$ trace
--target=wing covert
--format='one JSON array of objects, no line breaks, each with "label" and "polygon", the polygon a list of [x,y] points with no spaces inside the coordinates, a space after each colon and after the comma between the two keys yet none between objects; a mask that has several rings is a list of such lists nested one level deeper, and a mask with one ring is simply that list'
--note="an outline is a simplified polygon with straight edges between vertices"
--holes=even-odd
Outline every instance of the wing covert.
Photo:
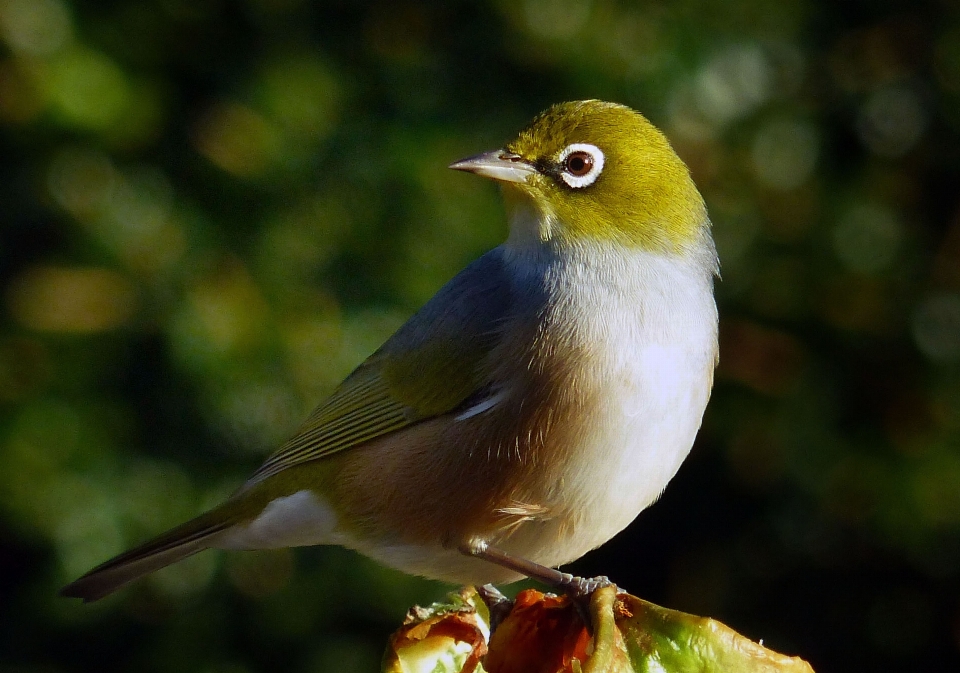
[{"label": "wing covert", "polygon": [[494,250],[475,261],[449,282],[373,354],[348,376],[325,402],[320,404],[295,435],[266,460],[247,484],[258,482],[287,468],[330,455],[423,420],[455,410],[474,394],[490,384],[490,352],[499,341],[501,327],[510,315],[512,303],[510,287],[499,250]]}]

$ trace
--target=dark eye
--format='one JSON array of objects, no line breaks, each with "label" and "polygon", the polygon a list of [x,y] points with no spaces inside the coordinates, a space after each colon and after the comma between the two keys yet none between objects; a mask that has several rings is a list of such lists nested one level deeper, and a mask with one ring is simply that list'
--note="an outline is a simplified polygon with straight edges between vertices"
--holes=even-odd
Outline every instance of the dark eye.
[{"label": "dark eye", "polygon": [[575,151],[568,155],[564,163],[564,170],[573,176],[580,177],[587,175],[592,169],[594,165],[594,159],[592,155],[584,151]]},{"label": "dark eye", "polygon": [[584,143],[574,143],[566,147],[559,155],[557,160],[561,169],[558,177],[569,187],[576,189],[584,188],[593,184],[604,169],[604,153],[595,145]]}]

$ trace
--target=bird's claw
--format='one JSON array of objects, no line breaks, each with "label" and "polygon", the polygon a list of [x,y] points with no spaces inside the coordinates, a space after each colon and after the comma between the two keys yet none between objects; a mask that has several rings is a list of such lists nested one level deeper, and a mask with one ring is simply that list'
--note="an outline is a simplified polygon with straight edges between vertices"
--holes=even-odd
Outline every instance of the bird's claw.
[{"label": "bird's claw", "polygon": [[588,603],[591,596],[598,589],[610,586],[616,586],[607,576],[599,576],[591,578],[586,578],[575,576],[568,574],[564,574],[562,586],[561,587],[570,598],[576,601],[585,601]]},{"label": "bird's claw", "polygon": [[477,589],[478,594],[488,608],[490,624],[491,635],[507,616],[514,606],[514,601],[509,599],[492,584],[485,584]]},{"label": "bird's claw", "polygon": [[592,634],[593,627],[590,615],[590,605],[593,594],[598,589],[610,586],[617,588],[615,584],[605,576],[586,578],[575,576],[565,573],[562,578],[562,585],[557,588],[562,588],[570,599],[586,627]]}]

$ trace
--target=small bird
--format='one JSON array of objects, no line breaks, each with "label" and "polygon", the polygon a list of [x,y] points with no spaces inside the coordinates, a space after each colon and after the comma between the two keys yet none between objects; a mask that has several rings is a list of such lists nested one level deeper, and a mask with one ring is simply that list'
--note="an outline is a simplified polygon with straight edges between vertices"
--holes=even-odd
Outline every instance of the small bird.
[{"label": "small bird", "polygon": [[456,162],[449,167],[493,179],[501,184],[509,222],[508,240],[467,266],[340,384],[295,433],[223,504],[92,570],[61,590],[62,595],[95,601],[140,577],[207,548],[255,549],[334,544],[350,548],[407,573],[463,584],[506,583],[528,576],[588,588],[593,585],[553,570],[608,541],[658,498],[691,448],[709,398],[718,354],[718,317],[712,291],[718,263],[705,205],[686,167],[663,134],[639,113],[623,105],[590,100],[557,104],[542,113],[503,148]]}]

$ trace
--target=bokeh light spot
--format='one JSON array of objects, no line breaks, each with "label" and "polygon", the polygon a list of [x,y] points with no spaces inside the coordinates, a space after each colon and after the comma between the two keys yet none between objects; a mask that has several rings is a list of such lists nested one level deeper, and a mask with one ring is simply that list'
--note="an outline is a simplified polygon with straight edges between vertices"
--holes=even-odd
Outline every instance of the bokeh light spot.
[{"label": "bokeh light spot", "polygon": [[[341,381],[342,367],[331,367],[331,354],[337,353],[341,349],[342,329],[339,308],[332,298],[324,298],[327,304],[314,313],[292,316],[281,324],[281,338],[283,342],[289,369],[300,393],[305,398],[315,400],[332,391],[335,385]],[[344,368],[351,366],[345,363]]]},{"label": "bokeh light spot", "polygon": [[269,381],[252,380],[232,385],[217,398],[218,416],[217,423],[226,437],[235,445],[253,455],[263,456],[291,434],[302,419],[301,408],[291,388]]},{"label": "bokeh light spot", "polygon": [[48,486],[61,489],[60,494],[67,497],[72,507],[64,509],[62,520],[58,522],[53,533],[61,563],[66,576],[72,579],[122,550],[126,541],[122,535],[118,512],[113,499],[90,488],[78,493],[68,480],[61,480]]},{"label": "bokeh light spot", "polygon": [[92,217],[99,213],[112,192],[118,178],[110,159],[103,153],[95,149],[77,148],[65,148],[55,156],[48,171],[47,184],[50,193],[61,207],[78,219],[84,219]]},{"label": "bokeh light spot", "polygon": [[780,190],[792,190],[800,186],[808,180],[815,166],[818,152],[818,139],[815,127],[806,121],[779,120],[768,123],[761,128],[755,137],[752,149],[753,166],[759,181],[766,186]]},{"label": "bokeh light spot", "polygon": [[313,194],[274,212],[263,225],[257,250],[258,256],[258,268],[277,283],[298,286],[311,281],[324,266],[341,251],[342,241],[352,229],[354,214],[338,196],[323,194]]},{"label": "bokeh light spot", "polygon": [[185,251],[186,242],[184,234],[173,213],[174,195],[172,186],[164,173],[151,167],[141,167],[124,173],[110,194],[103,215],[92,223],[92,227],[131,269],[138,272],[151,273],[159,271],[176,263]]},{"label": "bokeh light spot", "polygon": [[625,13],[617,18],[606,37],[610,40],[610,46],[633,73],[652,73],[661,68],[668,59],[667,37],[655,17],[642,10]]},{"label": "bokeh light spot", "polygon": [[921,515],[929,526],[960,528],[960,456],[942,450],[924,462],[912,479],[913,496]]},{"label": "bokeh light spot", "polygon": [[952,293],[942,293],[930,297],[921,302],[914,312],[912,319],[912,332],[915,342],[922,353],[934,362],[941,363],[952,363],[960,360],[960,295]]},{"label": "bokeh light spot", "polygon": [[60,0],[0,0],[0,32],[11,49],[22,54],[32,56],[43,56],[52,54],[62,48],[72,38],[72,24],[68,7]]},{"label": "bokeh light spot", "polygon": [[34,120],[44,108],[47,102],[45,93],[38,82],[36,77],[32,75],[17,62],[12,60],[0,61],[0,121],[4,121],[22,124]]},{"label": "bokeh light spot", "polygon": [[139,460],[124,472],[121,489],[126,494],[122,506],[122,513],[133,533],[129,542],[139,542],[143,537],[153,535],[164,529],[195,516],[199,511],[192,482],[182,468],[175,464],[150,460]]},{"label": "bokeh light spot", "polygon": [[901,224],[893,212],[887,207],[874,203],[860,203],[849,209],[843,216],[833,232],[833,245],[836,255],[850,270],[865,274],[872,274],[885,270],[893,263],[899,250],[903,235]]},{"label": "bokeh light spot", "polygon": [[267,306],[258,288],[246,268],[235,260],[224,262],[221,268],[200,278],[188,291],[188,300],[176,322],[176,339],[181,352],[190,360],[197,358],[204,360],[210,358],[219,359],[233,352],[244,352],[260,344],[265,335]]},{"label": "bokeh light spot", "polygon": [[695,95],[699,111],[716,126],[722,126],[746,114],[769,98],[772,82],[772,73],[768,59],[758,45],[746,44],[725,50],[709,60],[696,77]]},{"label": "bokeh light spot", "polygon": [[270,65],[262,72],[260,83],[260,96],[264,110],[272,120],[310,143],[315,143],[327,136],[334,127],[338,113],[339,89],[336,79],[325,64],[315,58],[306,56],[287,59]]},{"label": "bokeh light spot", "polygon": [[874,154],[887,157],[898,157],[910,150],[922,136],[927,126],[927,113],[917,94],[909,88],[898,86],[884,88],[870,95],[861,110],[857,120],[857,131],[862,141]]},{"label": "bokeh light spot", "polygon": [[47,173],[47,188],[58,204],[88,227],[109,248],[135,272],[154,273],[174,264],[183,254],[185,246],[184,234],[173,213],[174,195],[172,186],[164,173],[152,167],[143,166],[121,173],[103,152],[92,148],[67,147],[54,156]]},{"label": "bokeh light spot", "polygon": [[37,266],[27,270],[10,286],[7,297],[11,312],[17,321],[28,328],[40,331],[90,333],[114,329],[128,322],[136,307],[136,290],[128,279],[115,271],[97,268],[70,268],[46,266]]},{"label": "bokeh light spot", "polygon": [[62,466],[68,463],[82,446],[82,417],[73,406],[58,400],[42,399],[31,403],[24,407],[13,421],[2,456],[7,465],[17,464],[19,468],[0,471],[4,481],[9,483],[10,487],[19,486],[19,482],[30,482],[32,477],[45,478],[54,474]]},{"label": "bokeh light spot", "polygon": [[94,50],[83,48],[77,48],[61,54],[53,64],[49,84],[51,96],[66,124],[99,131],[106,130],[120,121],[130,102],[131,93],[130,86],[124,73],[110,58]]},{"label": "bokeh light spot", "polygon": [[222,103],[213,107],[199,122],[194,137],[197,149],[211,161],[225,171],[240,177],[252,177],[261,173],[281,157],[281,137],[278,129],[253,109],[238,103]]},{"label": "bokeh light spot", "polygon": [[592,3],[588,0],[523,0],[523,8],[528,28],[535,34],[552,39],[568,39],[574,36],[583,28],[590,16]]}]

